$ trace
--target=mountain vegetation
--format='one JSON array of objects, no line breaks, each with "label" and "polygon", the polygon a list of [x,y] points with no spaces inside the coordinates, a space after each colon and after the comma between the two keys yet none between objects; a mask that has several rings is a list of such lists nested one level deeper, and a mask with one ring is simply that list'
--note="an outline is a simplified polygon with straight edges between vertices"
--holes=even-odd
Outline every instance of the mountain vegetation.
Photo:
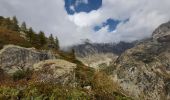
[{"label": "mountain vegetation", "polygon": [[41,31],[38,33],[37,33],[30,27],[29,29],[27,26],[25,22],[24,22],[20,25],[19,26],[18,21],[16,17],[11,18],[13,19],[7,18],[5,18],[1,16],[0,19],[0,33],[1,37],[0,41],[0,45],[1,49],[4,45],[8,44],[12,44],[19,45],[25,47],[35,47],[37,49],[44,49],[48,50],[50,49],[59,50],[59,44],[57,36],[54,40],[54,38],[52,34],[49,36],[49,38],[44,35],[46,34],[42,31]]},{"label": "mountain vegetation", "polygon": [[125,96],[125,95],[118,91],[118,87],[117,83],[113,82],[110,76],[109,76],[103,71],[97,71],[83,64],[83,63],[76,59],[75,52],[73,48],[70,52],[65,52],[60,49],[58,37],[55,37],[51,34],[48,38],[43,31],[38,32],[38,33],[34,31],[32,27],[28,27],[24,21],[20,26],[16,17],[10,18],[5,18],[1,16],[0,19],[0,99],[3,100],[64,100],[131,100],[131,98]]}]

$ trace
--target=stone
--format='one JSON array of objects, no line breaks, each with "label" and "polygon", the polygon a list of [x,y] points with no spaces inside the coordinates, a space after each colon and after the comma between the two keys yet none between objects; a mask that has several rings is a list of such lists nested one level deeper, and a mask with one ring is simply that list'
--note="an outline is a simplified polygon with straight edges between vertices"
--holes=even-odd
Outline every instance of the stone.
[{"label": "stone", "polygon": [[64,85],[69,84],[74,85],[75,79],[75,69],[77,66],[76,64],[69,62],[65,60],[59,59],[55,59],[57,60],[48,60],[42,61],[38,63],[34,64],[33,68],[36,72],[37,70],[36,78],[37,76],[37,81],[40,82],[46,82],[46,83],[50,82],[57,83]]},{"label": "stone", "polygon": [[9,74],[11,74],[17,71],[17,70],[21,70],[32,69],[33,65],[34,64],[39,62],[40,61],[46,60],[49,59],[55,59],[55,54],[54,56],[51,52],[43,51],[36,51],[35,49],[31,48],[26,48],[18,46],[12,45],[7,45],[5,46],[4,47],[4,48],[0,50],[0,68],[2,69]]}]

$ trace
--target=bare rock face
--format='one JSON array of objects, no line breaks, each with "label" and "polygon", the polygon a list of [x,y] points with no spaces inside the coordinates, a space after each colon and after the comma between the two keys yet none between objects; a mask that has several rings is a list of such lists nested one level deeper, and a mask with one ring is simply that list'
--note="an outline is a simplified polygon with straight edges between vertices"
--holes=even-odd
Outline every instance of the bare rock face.
[{"label": "bare rock face", "polygon": [[139,44],[133,48],[128,50],[119,57],[115,63],[116,67],[116,68],[113,73],[113,80],[117,82],[120,86],[120,90],[125,94],[132,97],[136,100],[170,100],[170,41],[162,38],[165,38],[163,37],[169,35],[170,31],[170,24],[169,22],[167,23],[162,25],[157,29],[154,31],[152,40],[144,41],[145,42]]},{"label": "bare rock face", "polygon": [[0,51],[0,68],[4,70],[6,72],[10,74],[11,74],[18,70],[31,69],[32,69],[33,65],[34,64],[40,61],[50,59],[55,59],[55,57],[52,53],[48,52],[42,52],[44,51],[39,52],[35,50],[32,48],[25,48],[17,46],[12,45],[8,45],[6,46],[1,50]]},{"label": "bare rock face", "polygon": [[75,81],[75,69],[77,66],[76,64],[72,63],[69,62],[64,60],[58,59],[54,60],[48,60],[42,61],[38,63],[34,64],[33,68],[36,72],[37,70],[37,81],[42,82],[48,82],[59,83],[64,85],[68,84],[73,85],[73,84]]},{"label": "bare rock face", "polygon": [[168,22],[163,24],[153,32],[152,37],[153,35],[153,40],[157,40],[159,42],[170,42],[170,22]]}]

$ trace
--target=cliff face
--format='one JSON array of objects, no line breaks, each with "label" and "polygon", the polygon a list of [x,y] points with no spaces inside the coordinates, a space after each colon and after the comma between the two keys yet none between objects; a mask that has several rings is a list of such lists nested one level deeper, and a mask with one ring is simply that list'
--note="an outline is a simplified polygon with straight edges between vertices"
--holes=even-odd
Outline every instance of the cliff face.
[{"label": "cliff face", "polygon": [[13,73],[17,70],[21,70],[25,69],[26,70],[27,68],[32,69],[33,65],[34,64],[40,61],[50,59],[54,59],[55,57],[51,53],[45,52],[39,52],[33,49],[24,48],[17,46],[12,45],[8,45],[6,46],[1,50],[0,51],[0,68],[4,70],[5,72],[9,73]]},{"label": "cliff face", "polygon": [[113,72],[113,80],[118,82],[121,91],[137,100],[169,100],[170,98],[170,42],[168,36],[169,38],[170,30],[170,24],[169,22],[162,25],[154,31],[152,39],[145,41],[139,44],[133,48],[128,50],[119,57],[115,63],[116,68]]}]

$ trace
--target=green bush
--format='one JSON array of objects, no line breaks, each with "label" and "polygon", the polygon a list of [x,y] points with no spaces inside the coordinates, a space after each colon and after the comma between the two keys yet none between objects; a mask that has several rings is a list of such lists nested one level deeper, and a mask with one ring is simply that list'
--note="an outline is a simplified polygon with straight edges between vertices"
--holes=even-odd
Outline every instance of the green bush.
[{"label": "green bush", "polygon": [[23,79],[29,80],[30,76],[31,78],[32,72],[32,71],[28,69],[26,71],[24,70],[19,70],[14,73],[13,76],[12,76],[14,81],[17,81]]},{"label": "green bush", "polygon": [[18,100],[19,99],[24,100],[32,100],[30,99],[37,100],[90,100],[90,97],[87,92],[83,91],[82,89],[69,87],[57,85],[51,84],[45,84],[39,83],[37,84],[32,84],[28,86],[24,87],[8,87],[4,86],[3,88],[1,85],[0,90],[0,100]]},{"label": "green bush", "polygon": [[16,100],[17,99],[19,94],[19,90],[13,88],[7,87],[1,87],[0,90],[0,100]]}]

